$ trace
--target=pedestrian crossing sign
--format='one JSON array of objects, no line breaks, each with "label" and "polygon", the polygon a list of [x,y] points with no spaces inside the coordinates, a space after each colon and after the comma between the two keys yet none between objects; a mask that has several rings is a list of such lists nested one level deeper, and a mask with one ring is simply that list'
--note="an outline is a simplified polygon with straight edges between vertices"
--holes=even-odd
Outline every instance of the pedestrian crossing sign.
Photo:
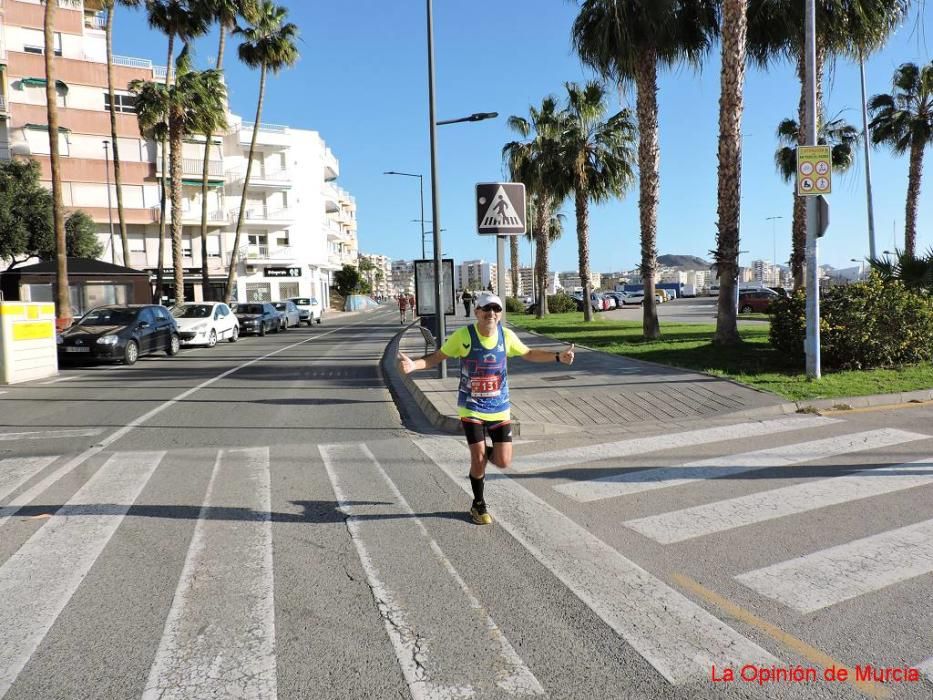
[{"label": "pedestrian crossing sign", "polygon": [[506,235],[520,235],[526,233],[526,216],[525,187],[523,183],[477,183],[476,188],[477,218],[477,229],[479,234]]}]

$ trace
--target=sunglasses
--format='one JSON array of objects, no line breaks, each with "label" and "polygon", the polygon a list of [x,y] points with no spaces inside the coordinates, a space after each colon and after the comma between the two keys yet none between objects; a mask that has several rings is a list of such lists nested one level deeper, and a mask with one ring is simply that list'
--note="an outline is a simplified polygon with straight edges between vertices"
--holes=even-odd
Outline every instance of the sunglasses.
[{"label": "sunglasses", "polygon": [[502,313],[502,307],[496,304],[488,304],[479,308],[482,310],[487,312]]}]

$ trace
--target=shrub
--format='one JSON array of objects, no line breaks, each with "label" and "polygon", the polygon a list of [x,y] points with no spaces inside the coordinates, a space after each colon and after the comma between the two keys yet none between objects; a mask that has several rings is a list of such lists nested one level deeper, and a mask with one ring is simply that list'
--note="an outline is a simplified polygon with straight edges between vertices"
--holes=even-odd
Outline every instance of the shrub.
[{"label": "shrub", "polygon": [[562,313],[577,311],[577,305],[575,300],[567,294],[555,294],[547,297],[548,303],[548,309],[550,313]]},{"label": "shrub", "polygon": [[[879,367],[894,367],[933,359],[933,298],[922,292],[912,291],[896,280],[885,281],[874,273],[868,281],[831,288],[820,301],[821,364],[829,369],[863,369]],[[802,362],[805,355],[804,342],[806,332],[805,315],[805,292],[799,289],[793,296],[776,300],[773,304],[769,338],[773,347]]]},{"label": "shrub", "polygon": [[525,312],[525,306],[519,298],[511,297],[506,297],[505,302],[505,309],[507,313],[518,313],[520,314]]}]

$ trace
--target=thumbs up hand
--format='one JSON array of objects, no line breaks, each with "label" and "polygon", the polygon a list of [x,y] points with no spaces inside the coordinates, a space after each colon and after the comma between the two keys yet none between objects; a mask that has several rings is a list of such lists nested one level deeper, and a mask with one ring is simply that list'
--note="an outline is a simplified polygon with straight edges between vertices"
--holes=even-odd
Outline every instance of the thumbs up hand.
[{"label": "thumbs up hand", "polygon": [[560,358],[562,363],[570,365],[573,363],[575,355],[575,344],[571,342],[570,348],[560,353]]},{"label": "thumbs up hand", "polygon": [[398,354],[399,362],[399,367],[403,374],[409,374],[415,370],[415,365],[413,360],[409,357],[403,353],[399,352]]}]

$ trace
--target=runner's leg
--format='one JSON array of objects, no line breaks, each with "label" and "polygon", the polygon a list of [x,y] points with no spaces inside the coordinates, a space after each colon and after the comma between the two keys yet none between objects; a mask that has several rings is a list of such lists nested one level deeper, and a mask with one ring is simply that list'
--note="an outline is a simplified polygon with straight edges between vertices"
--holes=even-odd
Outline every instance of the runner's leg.
[{"label": "runner's leg", "polygon": [[486,454],[488,460],[501,469],[506,469],[511,465],[512,457],[512,429],[510,421],[504,421],[489,426],[488,430],[493,444],[491,449],[487,449]]},{"label": "runner's leg", "polygon": [[470,512],[473,522],[477,524],[490,524],[492,519],[487,510],[484,495],[484,481],[486,461],[485,425],[480,421],[465,419],[461,419],[461,424],[465,434],[470,452],[471,462],[469,476],[474,497]]}]

